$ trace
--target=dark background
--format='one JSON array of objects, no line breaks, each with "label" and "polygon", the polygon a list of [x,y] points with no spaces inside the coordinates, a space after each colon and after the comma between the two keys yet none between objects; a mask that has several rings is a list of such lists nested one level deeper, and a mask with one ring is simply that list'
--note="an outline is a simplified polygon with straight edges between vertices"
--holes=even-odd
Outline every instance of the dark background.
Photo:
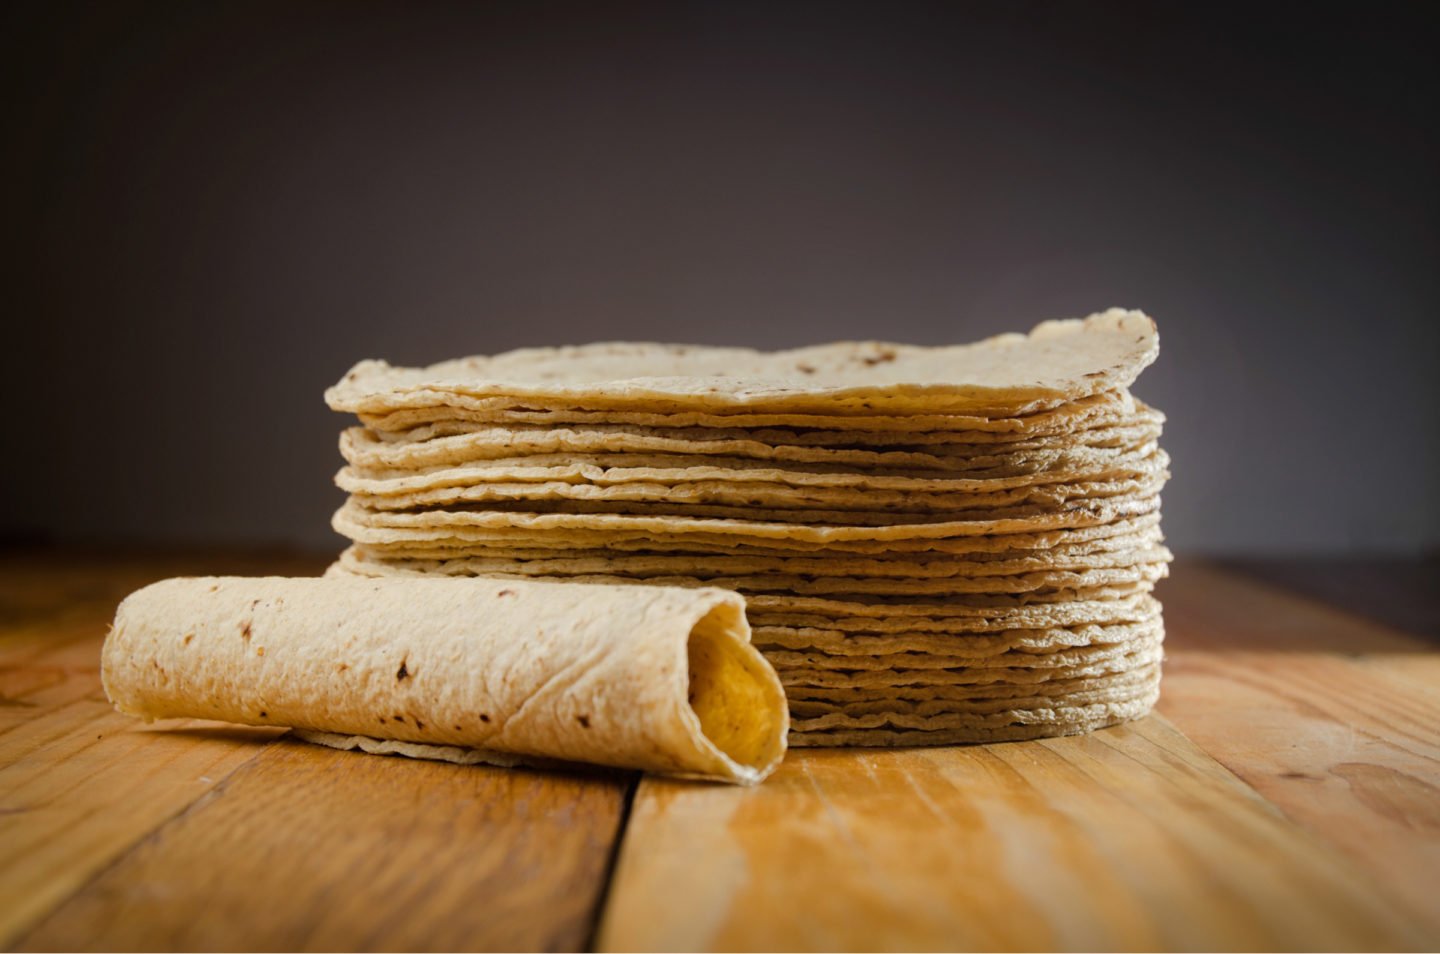
[{"label": "dark background", "polygon": [[12,3],[5,10],[5,415],[6,479],[0,536],[12,540],[246,541],[340,548],[328,527],[342,418],[325,410],[320,392],[363,356],[410,364],[537,344],[629,338],[781,347],[846,337],[953,343],[1117,305],[1144,308],[1160,322],[1163,355],[1135,390],[1166,411],[1175,476],[1166,494],[1166,529],[1179,552],[1419,552],[1440,543],[1440,216],[1437,39],[1425,4],[905,3]]}]

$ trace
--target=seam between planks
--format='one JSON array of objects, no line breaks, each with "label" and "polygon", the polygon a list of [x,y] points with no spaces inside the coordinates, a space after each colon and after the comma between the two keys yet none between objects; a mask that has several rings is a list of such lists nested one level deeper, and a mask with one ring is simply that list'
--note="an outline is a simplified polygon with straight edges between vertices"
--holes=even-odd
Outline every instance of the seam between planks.
[{"label": "seam between planks", "polygon": [[623,798],[619,817],[604,869],[601,876],[601,884],[585,936],[582,949],[587,952],[595,952],[599,933],[612,896],[616,873],[621,853],[629,828],[633,810],[641,782],[645,777],[644,773],[637,772],[633,774],[628,783]]}]

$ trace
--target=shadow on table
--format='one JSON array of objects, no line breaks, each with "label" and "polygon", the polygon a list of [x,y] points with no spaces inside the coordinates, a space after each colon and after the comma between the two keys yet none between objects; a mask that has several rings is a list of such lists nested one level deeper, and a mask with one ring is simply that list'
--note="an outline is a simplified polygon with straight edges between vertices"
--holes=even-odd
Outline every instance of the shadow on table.
[{"label": "shadow on table", "polygon": [[1419,558],[1234,558],[1223,561],[1222,566],[1385,624],[1440,644],[1440,554]]}]

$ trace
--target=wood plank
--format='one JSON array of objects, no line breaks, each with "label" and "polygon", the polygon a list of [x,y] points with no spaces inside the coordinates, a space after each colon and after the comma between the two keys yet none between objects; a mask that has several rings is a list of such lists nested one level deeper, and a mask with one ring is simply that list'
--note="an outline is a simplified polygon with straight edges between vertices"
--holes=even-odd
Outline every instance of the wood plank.
[{"label": "wood plank", "polygon": [[372,758],[291,743],[266,749],[281,731],[194,722],[147,727],[113,712],[98,684],[99,649],[116,601],[132,590],[163,576],[193,573],[319,572],[324,562],[301,557],[277,564],[265,556],[181,553],[118,560],[105,556],[9,561],[0,588],[0,893],[0,946],[95,949],[244,947],[258,949],[525,947],[576,949],[589,937],[627,793],[628,776],[615,773],[571,777]]},{"label": "wood plank", "polygon": [[1166,607],[1168,654],[1161,710],[1195,742],[1301,825],[1338,846],[1365,874],[1428,927],[1431,946],[1440,945],[1440,906],[1435,897],[1440,879],[1440,655],[1426,642],[1337,609],[1207,566],[1182,564],[1160,592]]},{"label": "wood plank", "polygon": [[646,778],[639,789],[598,940],[603,950],[1020,949],[1101,950],[1404,949],[1434,943],[1330,848],[1295,825],[1155,715],[1138,723],[1078,738],[985,746],[883,751],[794,751],[774,778],[754,790],[734,790]]},{"label": "wood plank", "polygon": [[630,781],[624,773],[567,774],[446,764],[332,751],[288,739],[268,749],[205,800],[148,839],[20,941],[20,950],[211,950],[579,950],[591,932]]},{"label": "wood plank", "polygon": [[0,735],[0,947],[4,947],[161,824],[222,782],[229,773],[254,757],[278,730],[219,727],[209,723],[177,723],[168,731],[158,731],[115,713],[104,699],[90,696]]},{"label": "wood plank", "polygon": [[[0,740],[7,732],[99,691],[98,664],[101,640],[96,631],[102,631],[93,620],[81,623],[47,626],[30,626],[0,631]],[[0,741],[0,766],[7,763],[4,744]]]},{"label": "wood plank", "polygon": [[101,691],[99,673],[100,646],[117,600],[136,587],[161,576],[171,567],[140,561],[68,569],[10,556],[0,588],[0,816],[0,948],[8,944],[139,841],[216,786],[278,734],[276,729],[251,730],[200,722],[172,723],[173,731],[159,732],[115,713]]}]

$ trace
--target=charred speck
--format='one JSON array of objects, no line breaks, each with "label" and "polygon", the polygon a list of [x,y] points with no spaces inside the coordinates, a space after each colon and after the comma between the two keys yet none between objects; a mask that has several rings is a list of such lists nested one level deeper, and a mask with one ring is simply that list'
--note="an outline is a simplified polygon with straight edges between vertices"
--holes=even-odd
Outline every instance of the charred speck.
[{"label": "charred speck", "polygon": [[591,726],[589,715],[578,715],[577,720],[582,727],[588,730]]},{"label": "charred speck", "polygon": [[268,711],[260,711],[259,714],[259,718],[268,718]]},{"label": "charred speck", "polygon": [[246,620],[241,627],[241,635],[243,640],[247,642],[250,640],[251,634],[251,620]]},{"label": "charred speck", "polygon": [[397,681],[402,681],[409,677],[410,673],[408,672],[407,665],[408,660],[402,660],[402,661],[396,675]]},{"label": "charred speck", "polygon": [[485,723],[489,723],[491,720],[489,714],[480,714],[480,720]]},{"label": "charred speck", "polygon": [[514,591],[510,589],[502,589],[497,594],[497,598],[515,595]]},{"label": "charred speck", "polygon": [[393,720],[397,722],[404,722],[405,720],[404,716],[399,714],[395,714],[397,715],[392,716]]},{"label": "charred speck", "polygon": [[417,718],[415,721],[417,729],[422,730],[425,728],[425,723]]}]

